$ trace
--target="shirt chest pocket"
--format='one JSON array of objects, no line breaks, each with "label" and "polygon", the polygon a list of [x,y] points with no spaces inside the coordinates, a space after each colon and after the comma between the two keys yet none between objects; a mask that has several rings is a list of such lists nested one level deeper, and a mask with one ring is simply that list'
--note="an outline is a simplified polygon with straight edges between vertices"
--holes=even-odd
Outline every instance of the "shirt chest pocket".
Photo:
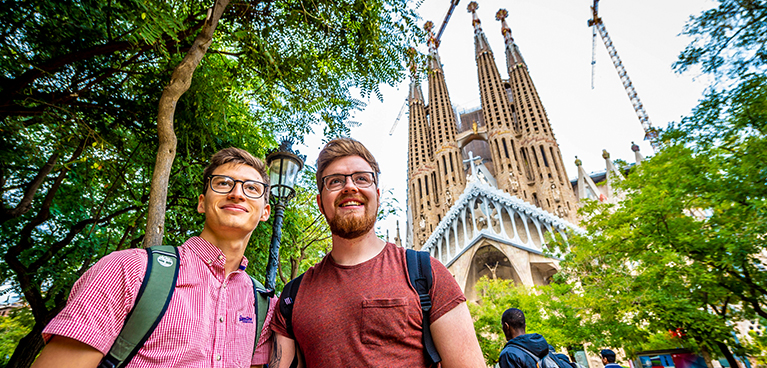
[{"label": "shirt chest pocket", "polygon": [[362,301],[361,340],[363,344],[383,345],[388,341],[403,339],[406,335],[406,328],[408,324],[408,318],[407,314],[408,298],[388,298],[386,299],[370,299]]}]

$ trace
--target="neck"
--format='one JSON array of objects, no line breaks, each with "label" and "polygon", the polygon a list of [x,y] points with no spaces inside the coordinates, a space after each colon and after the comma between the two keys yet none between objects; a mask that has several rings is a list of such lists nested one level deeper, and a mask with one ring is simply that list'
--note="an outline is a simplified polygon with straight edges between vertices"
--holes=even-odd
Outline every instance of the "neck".
[{"label": "neck", "polygon": [[242,261],[245,249],[249,241],[250,233],[249,233],[244,237],[229,237],[225,235],[232,235],[230,234],[218,234],[211,231],[206,227],[199,236],[213,245],[220,249],[226,258],[225,269],[226,275],[238,269]]},{"label": "neck", "polygon": [[523,330],[512,330],[511,335],[511,339],[512,339],[525,334],[525,331]]},{"label": "neck", "polygon": [[339,265],[350,266],[356,265],[362,263],[371,259],[380,253],[383,249],[386,243],[375,235],[375,232],[372,228],[371,231],[360,237],[352,239],[344,239],[334,234],[332,238],[333,243],[331,255],[334,261]]}]

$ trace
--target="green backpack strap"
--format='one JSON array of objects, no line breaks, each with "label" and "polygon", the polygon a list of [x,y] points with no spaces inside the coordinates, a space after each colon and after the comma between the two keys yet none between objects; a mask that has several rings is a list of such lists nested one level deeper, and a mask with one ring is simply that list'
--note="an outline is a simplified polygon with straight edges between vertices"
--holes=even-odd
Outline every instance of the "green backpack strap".
[{"label": "green backpack strap", "polygon": [[256,313],[256,333],[254,342],[253,353],[254,355],[263,328],[270,303],[270,297],[273,296],[274,292],[266,289],[262,284],[251,275],[249,275],[253,283],[254,295],[255,300],[254,305]]},{"label": "green backpack strap", "polygon": [[100,363],[99,368],[114,368],[126,366],[144,344],[157,326],[165,313],[174,292],[179,270],[179,258],[178,249],[173,246],[155,246],[146,249],[147,253],[147,265],[143,281],[133,308],[127,315],[122,329],[111,348]]}]

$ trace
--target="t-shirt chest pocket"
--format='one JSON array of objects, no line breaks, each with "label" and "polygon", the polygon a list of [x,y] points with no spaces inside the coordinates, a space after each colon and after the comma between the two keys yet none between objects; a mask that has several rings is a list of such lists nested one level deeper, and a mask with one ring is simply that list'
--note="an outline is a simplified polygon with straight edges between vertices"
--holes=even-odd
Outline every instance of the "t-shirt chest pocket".
[{"label": "t-shirt chest pocket", "polygon": [[405,333],[408,322],[407,310],[408,304],[408,298],[369,299],[362,301],[361,340],[363,344],[382,345],[389,341],[403,339],[406,335]]}]

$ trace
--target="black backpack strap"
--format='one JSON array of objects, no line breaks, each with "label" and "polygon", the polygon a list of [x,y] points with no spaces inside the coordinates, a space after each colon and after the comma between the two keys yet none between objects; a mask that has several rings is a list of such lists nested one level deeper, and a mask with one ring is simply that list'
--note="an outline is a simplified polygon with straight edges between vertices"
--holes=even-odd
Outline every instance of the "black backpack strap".
[{"label": "black backpack strap", "polygon": [[442,360],[433,342],[430,330],[430,311],[432,306],[429,291],[433,282],[431,268],[430,254],[425,251],[417,251],[410,249],[406,249],[406,258],[410,284],[415,289],[419,296],[419,300],[423,315],[423,323],[422,327],[423,335],[424,352],[428,363],[434,365]]},{"label": "black backpack strap", "polygon": [[283,295],[279,303],[280,312],[285,320],[286,328],[289,334],[290,335],[294,336],[292,320],[293,308],[299,287],[304,274],[303,273],[286,284],[281,295]]},{"label": "black backpack strap", "polygon": [[122,329],[109,351],[100,363],[99,368],[113,368],[126,366],[144,344],[160,322],[167,309],[175,289],[179,270],[179,256],[178,249],[173,246],[154,246],[146,249],[147,253],[147,265],[143,281],[132,310],[128,313]]},{"label": "black backpack strap", "polygon": [[256,348],[261,335],[270,304],[270,298],[274,296],[274,291],[266,289],[262,284],[251,275],[249,275],[252,281],[254,293],[254,304],[256,319],[256,332],[253,350],[253,355],[255,355]]}]

